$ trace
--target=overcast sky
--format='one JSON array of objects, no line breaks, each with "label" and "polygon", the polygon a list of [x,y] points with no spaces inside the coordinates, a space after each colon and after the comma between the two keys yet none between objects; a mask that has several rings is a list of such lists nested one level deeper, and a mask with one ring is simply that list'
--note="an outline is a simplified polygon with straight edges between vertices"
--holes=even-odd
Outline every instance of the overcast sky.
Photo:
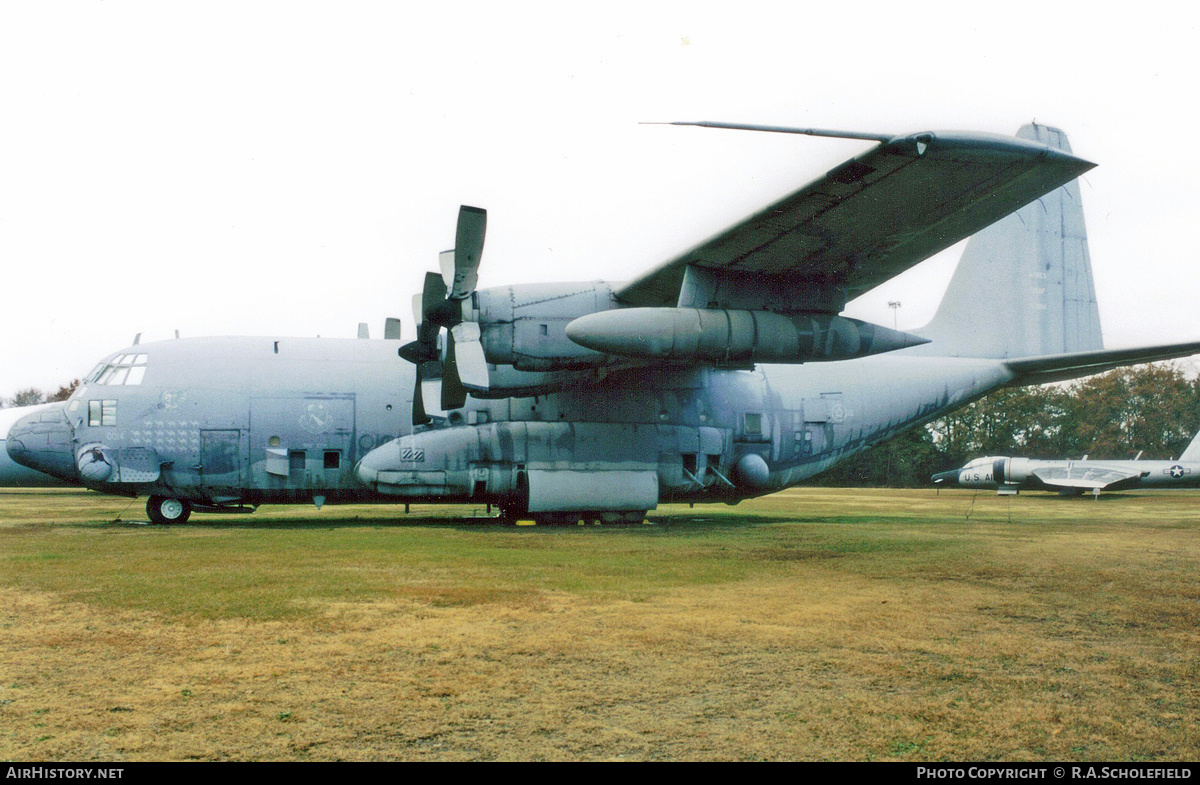
[{"label": "overcast sky", "polygon": [[[649,120],[717,120],[902,133],[949,128],[1011,134],[1030,119],[1064,128],[1077,155],[1099,163],[1082,185],[1105,342],[1115,346],[1198,340],[1195,216],[1200,212],[1200,158],[1195,153],[1198,18],[1191,4],[685,2],[570,3],[105,2],[5,2],[0,16],[0,397],[30,385],[55,390],[142,332],[144,341],[184,336],[247,334],[353,337],[361,320],[379,337],[385,316],[400,316],[412,337],[411,296],[452,239],[459,204],[485,206],[490,218],[479,286],[550,280],[627,280],[800,186],[872,143],[637,124]],[[900,299],[899,327],[917,327],[930,319],[961,249],[952,250],[854,304],[849,314],[891,325],[888,299]]]}]

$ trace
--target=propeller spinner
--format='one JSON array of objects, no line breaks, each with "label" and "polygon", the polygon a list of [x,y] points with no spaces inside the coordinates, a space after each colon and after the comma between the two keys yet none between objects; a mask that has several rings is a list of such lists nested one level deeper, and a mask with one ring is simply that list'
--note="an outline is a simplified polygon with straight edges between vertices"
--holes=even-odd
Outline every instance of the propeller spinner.
[{"label": "propeller spinner", "polygon": [[[446,410],[459,408],[465,404],[468,389],[487,390],[488,372],[478,323],[464,320],[465,300],[473,294],[478,278],[478,269],[486,233],[486,210],[464,205],[459,210],[455,248],[439,255],[441,274],[430,272],[426,274],[422,293],[414,296],[414,316],[417,323],[417,339],[400,348],[398,355],[416,365],[416,384],[413,400],[413,424],[424,424],[432,420],[425,411],[422,393],[422,383],[427,364],[437,362],[441,367],[441,409]],[[444,340],[439,341],[443,327],[447,330]]]}]

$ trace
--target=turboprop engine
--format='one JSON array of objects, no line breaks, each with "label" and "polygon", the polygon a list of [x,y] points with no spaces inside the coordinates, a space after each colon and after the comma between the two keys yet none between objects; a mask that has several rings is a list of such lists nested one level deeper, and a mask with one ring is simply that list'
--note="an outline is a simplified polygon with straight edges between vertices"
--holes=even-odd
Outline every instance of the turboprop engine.
[{"label": "turboprop engine", "polygon": [[612,310],[585,315],[567,324],[566,334],[574,342],[597,351],[626,356],[656,359],[704,361],[792,363],[850,359],[891,351],[930,342],[925,338],[857,320],[825,313],[806,313],[787,315],[764,311],[650,307]]}]

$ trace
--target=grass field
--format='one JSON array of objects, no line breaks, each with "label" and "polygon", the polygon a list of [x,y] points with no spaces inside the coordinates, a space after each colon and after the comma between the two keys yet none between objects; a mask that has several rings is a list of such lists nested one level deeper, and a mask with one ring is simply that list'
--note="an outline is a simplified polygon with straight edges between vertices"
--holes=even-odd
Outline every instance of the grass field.
[{"label": "grass field", "polygon": [[479,522],[470,508],[312,507],[265,508],[249,517],[197,515],[183,527],[145,527],[143,504],[76,491],[0,491],[0,758],[7,760],[1030,760],[1200,759],[1200,491],[1165,491],[1070,499],[1036,493],[1003,499],[984,492],[795,489],[735,507],[663,507],[638,527],[502,527]]}]

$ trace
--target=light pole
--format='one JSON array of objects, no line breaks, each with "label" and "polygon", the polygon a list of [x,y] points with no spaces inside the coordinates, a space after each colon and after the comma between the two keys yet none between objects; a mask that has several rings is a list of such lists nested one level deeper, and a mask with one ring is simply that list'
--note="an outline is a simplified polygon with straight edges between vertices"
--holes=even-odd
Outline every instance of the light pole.
[{"label": "light pole", "polygon": [[894,329],[898,329],[898,310],[901,306],[901,302],[897,300],[893,300],[888,302],[888,306],[893,310],[894,322]]}]

